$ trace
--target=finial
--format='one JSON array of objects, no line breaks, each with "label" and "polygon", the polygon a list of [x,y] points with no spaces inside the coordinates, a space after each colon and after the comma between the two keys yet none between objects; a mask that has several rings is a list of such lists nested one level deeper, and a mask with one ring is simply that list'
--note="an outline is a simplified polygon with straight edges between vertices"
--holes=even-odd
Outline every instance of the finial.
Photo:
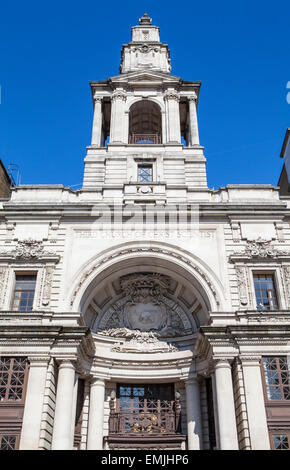
[{"label": "finial", "polygon": [[147,13],[143,13],[145,14],[139,19],[139,24],[142,25],[150,25],[152,24],[152,20]]}]

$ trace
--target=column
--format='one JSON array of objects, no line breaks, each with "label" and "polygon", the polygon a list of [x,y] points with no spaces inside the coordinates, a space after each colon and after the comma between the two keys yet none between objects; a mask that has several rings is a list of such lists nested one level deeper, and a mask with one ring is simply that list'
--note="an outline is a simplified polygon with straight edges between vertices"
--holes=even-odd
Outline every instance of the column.
[{"label": "column", "polygon": [[243,373],[245,391],[248,419],[251,447],[252,450],[270,450],[270,446],[267,423],[266,412],[265,407],[260,365],[259,358],[246,358],[241,358]]},{"label": "column", "polygon": [[58,374],[58,378],[55,413],[52,442],[52,450],[71,450],[73,447],[71,427],[72,427],[72,419],[74,398],[75,376],[75,367],[72,361],[67,360],[60,363]]},{"label": "column", "polygon": [[126,94],[122,90],[118,90],[113,93],[112,98],[111,113],[110,136],[110,143],[124,143],[125,139],[124,138],[124,129],[125,125],[124,120],[125,120],[124,105],[126,101]]},{"label": "column", "polygon": [[19,450],[37,450],[39,446],[41,423],[46,378],[47,374],[48,360],[44,359],[30,359],[29,373],[28,380],[24,412]]},{"label": "column", "polygon": [[217,401],[218,422],[219,438],[221,450],[238,450],[238,442],[236,421],[235,414],[233,387],[231,370],[231,366],[228,360],[225,359],[221,360],[217,360],[215,366],[216,401]]},{"label": "column", "polygon": [[79,377],[77,373],[76,372],[75,376],[73,392],[72,412],[71,425],[71,438],[72,446],[74,441],[75,425],[77,407],[78,387],[78,379]]},{"label": "column", "polygon": [[198,123],[197,119],[196,98],[197,100],[196,94],[188,98],[189,102],[189,121],[191,142],[191,146],[195,145],[199,145],[199,140]]},{"label": "column", "polygon": [[173,90],[169,91],[169,89],[164,96],[166,115],[167,127],[166,125],[167,131],[167,143],[181,143],[180,123],[179,102],[179,95]]},{"label": "column", "polygon": [[200,394],[199,383],[197,378],[190,378],[186,383],[186,396],[187,418],[188,449],[189,450],[198,450],[202,448],[202,421],[201,417]]},{"label": "column", "polygon": [[91,144],[99,147],[101,146],[102,132],[102,97],[98,96],[94,96],[94,114],[93,118],[92,135]]},{"label": "column", "polygon": [[90,392],[89,415],[88,430],[87,450],[103,450],[103,431],[104,411],[105,389],[105,382],[103,379],[95,378],[91,381]]}]

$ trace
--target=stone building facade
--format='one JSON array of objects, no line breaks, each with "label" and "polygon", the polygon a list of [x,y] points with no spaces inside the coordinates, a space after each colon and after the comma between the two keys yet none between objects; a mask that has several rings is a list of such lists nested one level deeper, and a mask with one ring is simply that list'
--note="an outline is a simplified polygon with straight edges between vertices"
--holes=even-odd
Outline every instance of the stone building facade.
[{"label": "stone building facade", "polygon": [[76,191],[61,185],[24,185],[13,188],[11,196],[0,204],[0,449],[244,449],[280,449],[290,447],[290,394],[289,371],[290,334],[290,233],[288,200],[279,195],[279,188],[269,185],[229,185],[212,191],[207,187],[205,150],[199,141],[197,110],[201,82],[184,80],[172,75],[168,46],[160,41],[159,31],[146,13],[133,28],[131,41],[122,47],[120,74],[105,81],[91,82],[94,111],[91,143],[86,149],[83,187]]},{"label": "stone building facade", "polygon": [[0,199],[2,198],[4,199],[8,197],[9,197],[10,191],[12,184],[11,180],[3,163],[0,158]]}]

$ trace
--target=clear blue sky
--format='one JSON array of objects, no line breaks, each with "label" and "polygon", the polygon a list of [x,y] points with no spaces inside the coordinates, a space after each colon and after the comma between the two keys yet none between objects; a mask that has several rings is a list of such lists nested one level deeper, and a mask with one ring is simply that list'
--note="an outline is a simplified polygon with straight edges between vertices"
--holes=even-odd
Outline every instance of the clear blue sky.
[{"label": "clear blue sky", "polygon": [[91,136],[92,108],[89,80],[102,80],[118,74],[121,44],[130,41],[130,28],[146,10],[153,19],[153,24],[160,26],[161,40],[169,45],[171,51],[172,73],[185,79],[202,81],[198,113],[201,144],[205,147],[209,187],[217,187],[235,183],[264,183],[277,184],[282,164],[279,156],[286,128],[290,126],[290,106],[287,102],[287,84],[290,79],[290,2],[285,0],[269,1],[252,0],[236,1],[195,1],[179,3],[175,1],[116,2],[52,0],[48,2],[24,1],[3,2],[1,6],[0,43],[1,54],[0,157],[6,165],[11,162],[20,165],[23,184],[61,183],[67,186],[81,185],[82,181],[84,155]]}]

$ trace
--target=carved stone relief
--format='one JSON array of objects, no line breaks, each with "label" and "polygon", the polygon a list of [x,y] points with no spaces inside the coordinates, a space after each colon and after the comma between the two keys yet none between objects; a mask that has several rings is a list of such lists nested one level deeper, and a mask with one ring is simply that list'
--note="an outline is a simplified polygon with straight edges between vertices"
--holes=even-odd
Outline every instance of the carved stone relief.
[{"label": "carved stone relief", "polygon": [[280,257],[290,257],[290,252],[284,249],[280,249],[276,248],[272,245],[271,241],[260,238],[252,241],[248,242],[243,251],[238,251],[233,253],[230,257],[231,259],[240,258],[246,258],[250,259],[255,258],[261,259],[266,258],[274,258],[276,259]]},{"label": "carved stone relief", "polygon": [[239,297],[241,306],[247,306],[249,301],[248,296],[248,291],[247,274],[246,267],[242,266],[236,266],[237,279],[239,292]]},{"label": "carved stone relief", "polygon": [[45,274],[43,283],[42,300],[42,305],[46,306],[49,305],[50,299],[52,282],[53,278],[54,266],[46,266],[45,270]]},{"label": "carved stone relief", "polygon": [[177,349],[161,340],[161,338],[169,338],[186,335],[192,333],[192,326],[187,316],[180,306],[174,300],[167,298],[164,294],[168,292],[170,281],[168,277],[160,274],[152,273],[141,273],[143,274],[130,275],[122,277],[120,281],[121,288],[125,295],[111,306],[103,315],[97,327],[97,333],[112,337],[125,338],[130,342],[120,349],[126,348],[139,350],[172,351]]},{"label": "carved stone relief", "polygon": [[6,250],[0,252],[0,258],[17,259],[21,259],[25,260],[34,259],[53,258],[58,259],[59,257],[56,253],[50,250],[49,251],[45,250],[42,242],[34,240],[30,238],[26,240],[19,241],[13,250]]}]

